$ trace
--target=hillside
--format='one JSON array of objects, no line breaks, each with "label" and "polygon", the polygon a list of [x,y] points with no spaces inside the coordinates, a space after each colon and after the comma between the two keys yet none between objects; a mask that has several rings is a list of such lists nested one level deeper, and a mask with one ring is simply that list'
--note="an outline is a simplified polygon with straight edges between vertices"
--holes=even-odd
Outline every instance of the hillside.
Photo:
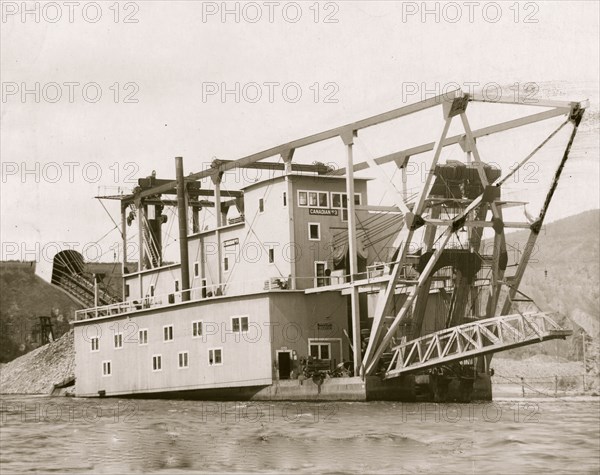
[{"label": "hillside", "polygon": [[63,292],[35,275],[35,262],[0,262],[0,362],[4,363],[37,347],[39,343],[34,336],[38,316],[51,316],[55,337],[58,337],[69,330],[69,321],[73,318],[75,310],[81,307],[73,301]]}]

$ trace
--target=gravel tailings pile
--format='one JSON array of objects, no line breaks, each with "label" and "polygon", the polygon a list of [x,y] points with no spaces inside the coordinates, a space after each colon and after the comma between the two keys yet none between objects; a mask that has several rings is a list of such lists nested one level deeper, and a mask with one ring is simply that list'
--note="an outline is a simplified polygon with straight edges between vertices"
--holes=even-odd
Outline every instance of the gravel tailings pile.
[{"label": "gravel tailings pile", "polygon": [[2,366],[0,370],[0,394],[50,394],[56,385],[61,385],[74,378],[74,341],[73,332],[69,331],[57,340],[34,350]]}]

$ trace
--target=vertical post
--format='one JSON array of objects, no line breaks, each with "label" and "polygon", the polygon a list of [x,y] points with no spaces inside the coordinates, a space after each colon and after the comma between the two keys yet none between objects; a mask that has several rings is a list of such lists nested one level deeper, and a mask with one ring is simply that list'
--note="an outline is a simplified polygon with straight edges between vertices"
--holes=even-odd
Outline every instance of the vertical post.
[{"label": "vertical post", "polygon": [[215,186],[214,198],[215,202],[216,226],[216,230],[215,235],[217,243],[218,276],[217,289],[220,289],[223,282],[223,261],[221,241],[221,234],[220,229],[222,225],[221,200],[221,192],[220,185],[222,178],[222,173],[217,173],[219,174],[211,176],[211,177]]},{"label": "vertical post", "polygon": [[288,282],[288,288],[294,290],[297,288],[296,275],[296,264],[295,249],[294,245],[295,241],[294,208],[295,200],[293,196],[293,187],[289,176],[292,172],[292,162],[294,153],[294,149],[290,149],[280,154],[285,166],[286,198],[287,202],[288,220],[289,223],[288,230],[290,242],[289,243],[290,248],[294,254],[289,261],[290,267]]},{"label": "vertical post", "polygon": [[95,313],[96,319],[98,316],[98,278],[96,273],[94,273],[94,301]]},{"label": "vertical post", "polygon": [[407,172],[406,167],[408,164],[408,156],[405,163],[405,164],[401,169],[402,189],[402,195],[404,200],[407,201],[407,194],[408,196],[407,189]]},{"label": "vertical post", "polygon": [[[356,223],[354,196],[354,178],[353,147],[355,131],[351,130],[343,134],[341,138],[346,146],[347,150],[346,185],[348,220],[348,241],[350,282],[353,284],[358,271],[357,258]],[[362,353],[361,350],[362,346],[361,335],[359,303],[358,287],[352,284],[351,301],[351,315],[353,335],[354,361],[354,375],[359,377],[361,370]]]},{"label": "vertical post", "polygon": [[121,224],[122,246],[122,300],[125,301],[125,277],[127,266],[127,215],[126,217],[127,206],[121,205]]},{"label": "vertical post", "polygon": [[585,393],[586,389],[586,376],[587,372],[586,351],[586,342],[585,331],[582,329],[581,333],[582,337],[583,362],[583,390]]},{"label": "vertical post", "polygon": [[143,286],[142,273],[141,273],[144,268],[144,262],[145,256],[144,245],[145,241],[144,230],[144,209],[142,199],[136,200],[136,204],[138,223],[138,246],[139,250],[138,263],[138,272],[139,294],[140,299],[144,297]]},{"label": "vertical post", "polygon": [[189,301],[190,297],[189,287],[190,289],[189,263],[187,233],[188,235],[187,216],[187,211],[185,191],[184,173],[183,168],[183,161],[182,157],[175,157],[177,188],[178,221],[179,227],[180,263],[182,289],[182,301]]}]

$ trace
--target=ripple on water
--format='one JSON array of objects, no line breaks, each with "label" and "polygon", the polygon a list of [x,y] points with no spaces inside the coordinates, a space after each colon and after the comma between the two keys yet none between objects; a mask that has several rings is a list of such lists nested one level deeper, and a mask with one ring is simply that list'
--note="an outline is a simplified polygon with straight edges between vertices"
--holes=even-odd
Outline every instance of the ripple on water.
[{"label": "ripple on water", "polygon": [[[471,473],[488,472],[493,473],[598,472],[599,435],[598,401],[569,402],[535,401],[540,420],[526,423],[514,407],[514,402],[503,403],[485,413],[486,405],[462,406],[458,413],[456,405],[427,405],[388,403],[229,403],[225,405],[188,401],[168,401],[70,400],[47,398],[47,403],[72,405],[77,409],[90,405],[101,407],[104,416],[92,421],[77,417],[64,421],[22,422],[14,404],[32,402],[26,398],[9,398],[13,408],[2,413],[2,473],[77,473],[94,472],[139,473],[152,472],[175,473],[204,472],[353,473]],[[135,418],[114,417],[117,404],[135,406]],[[208,411],[224,406],[226,416]]]}]

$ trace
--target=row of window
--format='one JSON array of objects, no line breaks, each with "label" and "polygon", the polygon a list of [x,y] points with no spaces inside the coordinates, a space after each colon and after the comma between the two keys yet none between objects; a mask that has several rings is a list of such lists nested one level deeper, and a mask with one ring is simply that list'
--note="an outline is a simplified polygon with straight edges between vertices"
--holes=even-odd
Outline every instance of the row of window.
[{"label": "row of window", "polygon": [[[347,194],[338,192],[326,192],[318,191],[298,190],[298,206],[301,207],[324,208],[330,208],[343,210],[347,210]],[[263,213],[265,209],[265,203],[264,198],[259,198],[258,203],[258,209],[259,213]],[[361,205],[361,193],[355,193],[355,205]],[[287,207],[287,193],[283,192],[282,196],[283,206]]]},{"label": "row of window", "polygon": [[[347,193],[333,192],[330,193],[326,192],[308,191],[298,190],[298,206],[301,207],[326,208],[341,209],[347,209],[348,207]],[[361,193],[355,193],[354,202],[356,206],[361,204]]]},{"label": "row of window", "polygon": [[[208,350],[208,362],[209,366],[217,366],[223,364],[223,352],[222,348],[212,348]],[[177,365],[178,369],[182,369],[189,368],[189,351],[178,352]],[[158,354],[152,356],[152,371],[157,372],[162,371],[163,367],[162,362],[162,355]],[[102,362],[102,376],[112,376],[112,362],[108,360]]]},{"label": "row of window", "polygon": [[[247,332],[248,330],[249,321],[247,316],[236,316],[231,318],[231,324],[232,332],[236,333]],[[163,342],[171,342],[174,338],[174,325],[165,325],[163,328]],[[194,321],[192,324],[192,337],[197,338],[203,335],[203,321]],[[140,329],[138,332],[138,339],[137,341],[139,345],[148,345],[148,329]],[[115,333],[113,339],[114,348],[117,349],[123,348],[123,333]],[[90,340],[92,352],[99,351],[99,337],[92,337]]]}]

